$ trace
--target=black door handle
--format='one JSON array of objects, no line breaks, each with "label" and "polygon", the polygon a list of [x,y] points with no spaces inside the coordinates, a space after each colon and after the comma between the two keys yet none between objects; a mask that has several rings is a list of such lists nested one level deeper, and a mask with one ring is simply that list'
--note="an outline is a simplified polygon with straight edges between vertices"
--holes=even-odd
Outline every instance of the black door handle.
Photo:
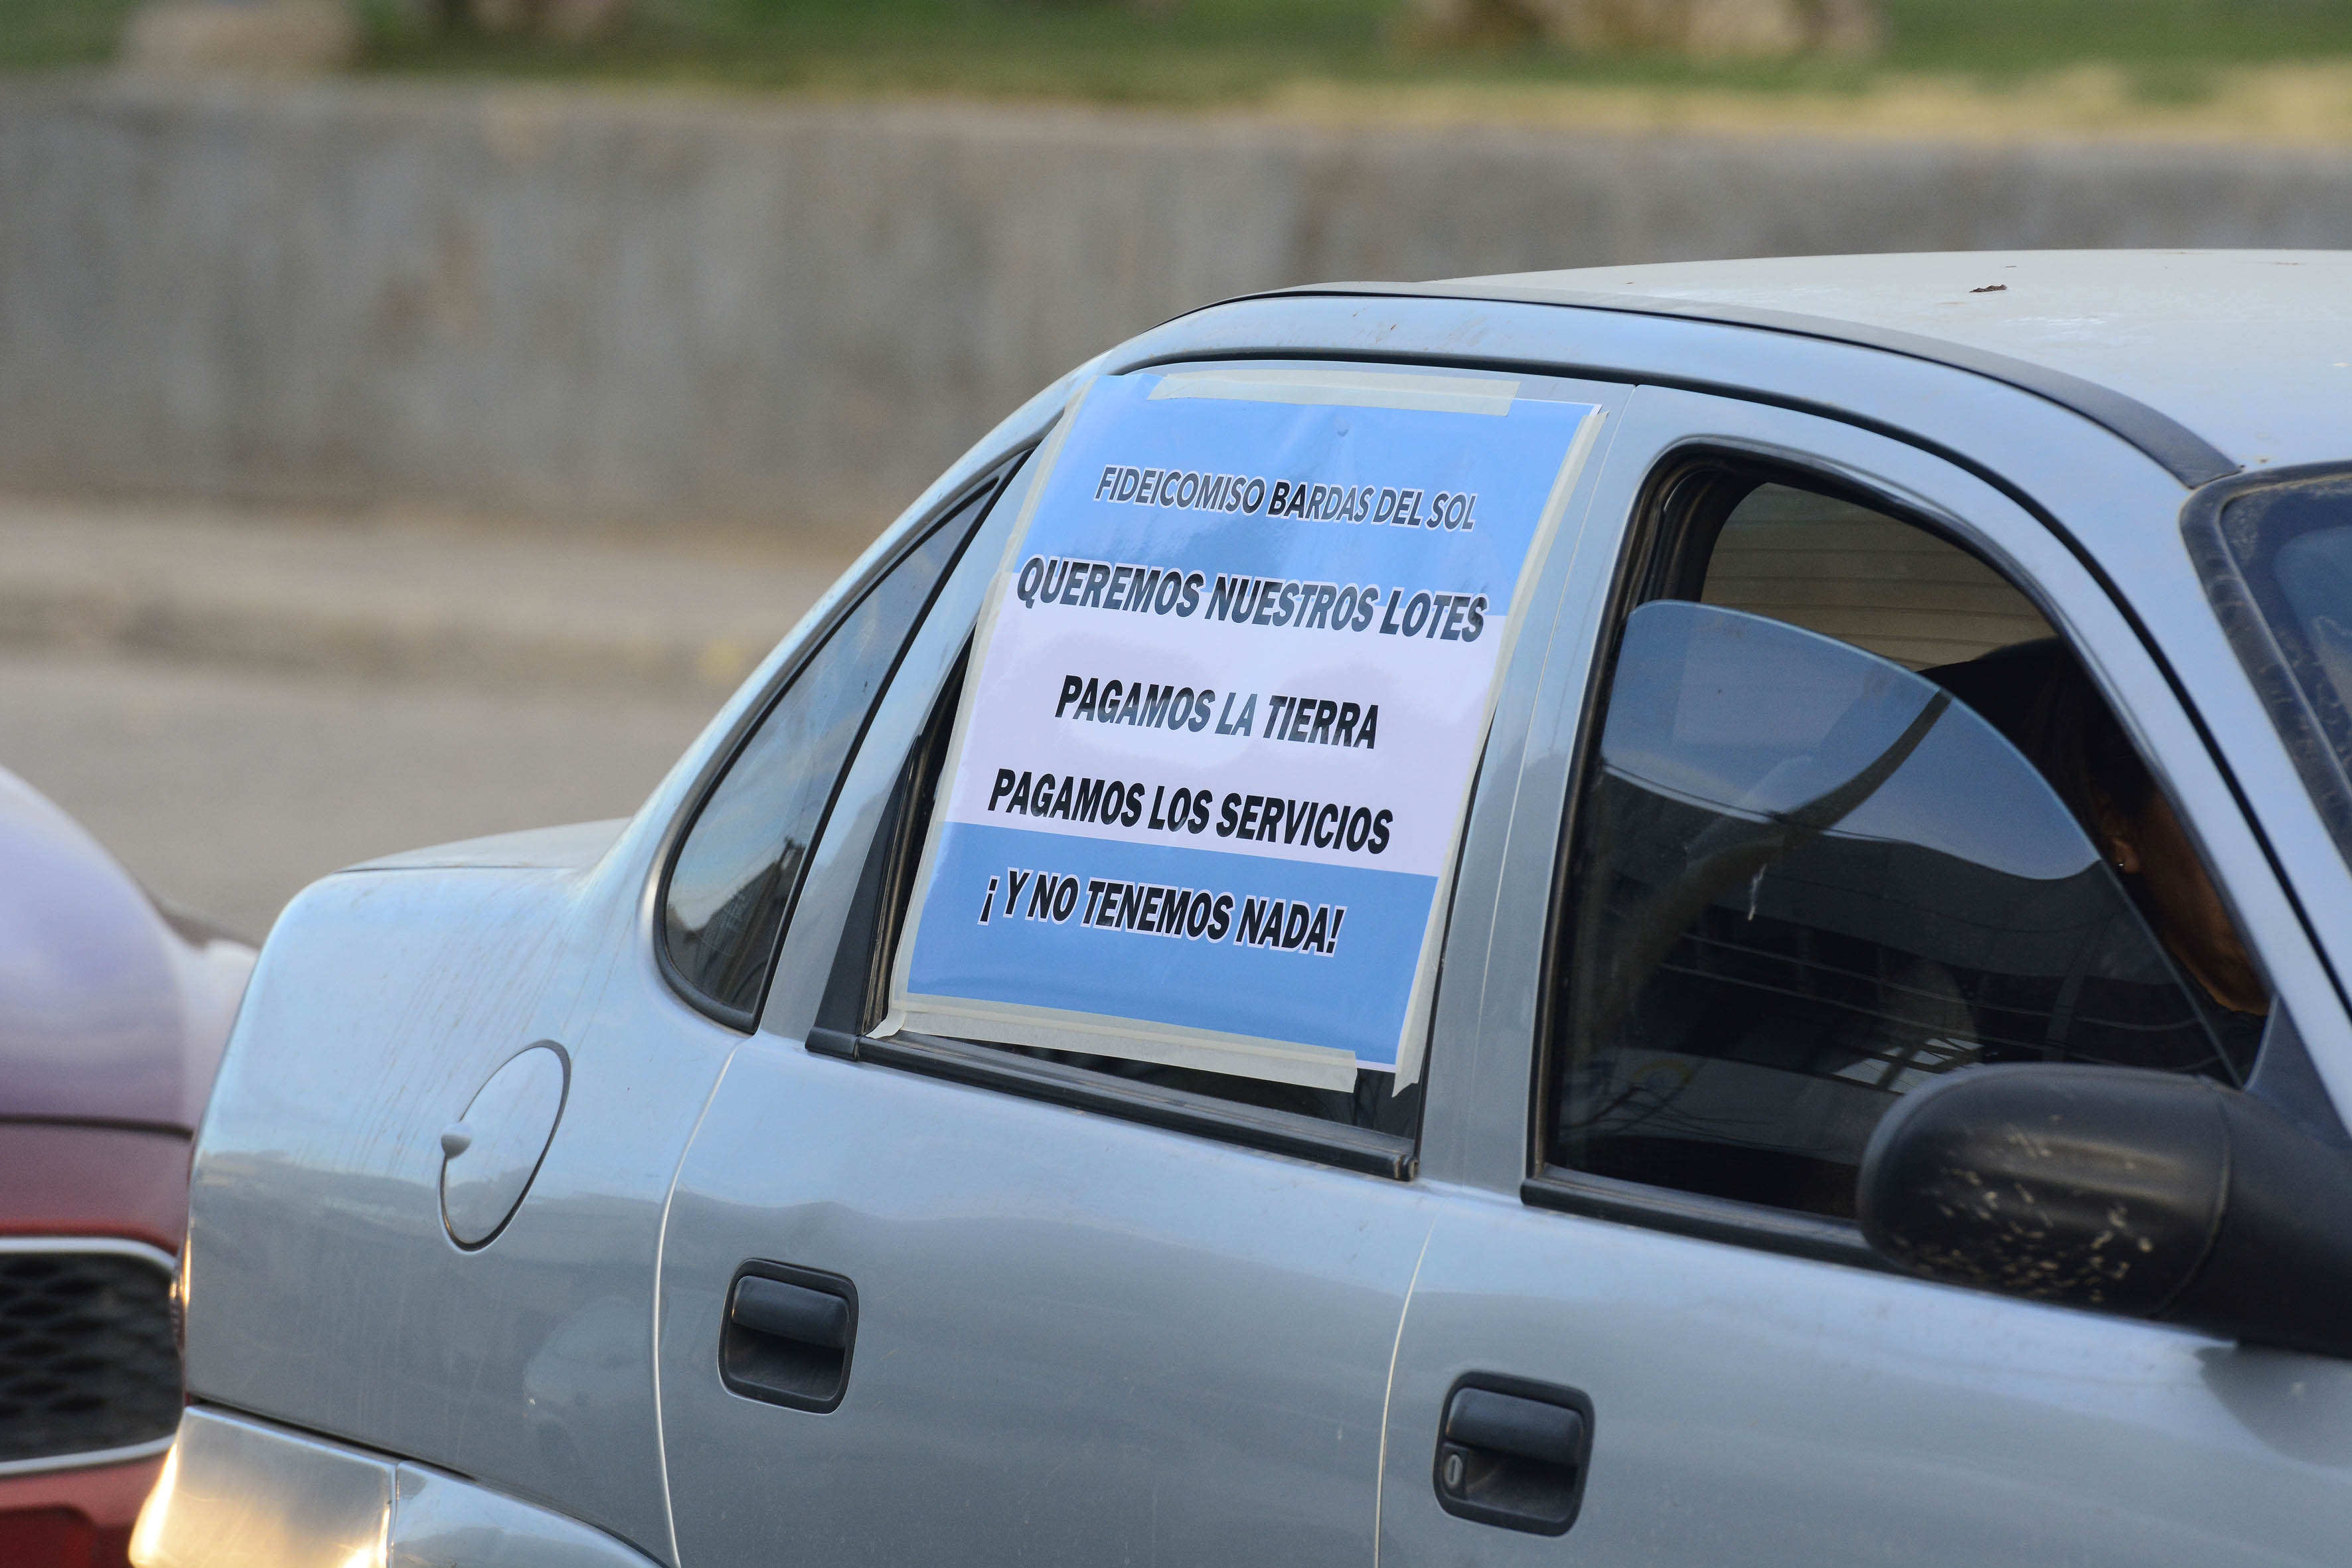
[{"label": "black door handle", "polygon": [[1561,1535],[1573,1524],[1580,1509],[1592,1438],[1592,1405],[1589,1397],[1576,1389],[1475,1373],[1460,1379],[1447,1394],[1432,1475],[1439,1502],[1447,1512],[1476,1521],[1545,1535]]},{"label": "black door handle", "polygon": [[733,1324],[758,1333],[794,1341],[818,1349],[842,1349],[847,1342],[848,1302],[839,1295],[770,1278],[748,1275],[738,1278],[729,1316]]},{"label": "black door handle", "polygon": [[835,1409],[845,1397],[856,1322],[856,1287],[845,1277],[764,1260],[743,1263],[730,1284],[718,1350],[722,1384],[734,1393],[749,1398],[822,1413]]}]

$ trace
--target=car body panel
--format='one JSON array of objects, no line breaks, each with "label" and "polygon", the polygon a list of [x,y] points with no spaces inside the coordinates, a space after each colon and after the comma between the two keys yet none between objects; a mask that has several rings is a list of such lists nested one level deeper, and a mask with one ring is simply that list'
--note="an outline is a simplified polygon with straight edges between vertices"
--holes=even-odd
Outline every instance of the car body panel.
[{"label": "car body panel", "polygon": [[[596,878],[594,864],[578,868],[404,870],[331,879],[301,896],[266,952],[195,1163],[186,1283],[191,1337],[190,1388],[239,1408],[467,1473],[488,1473],[623,1537],[660,1547],[667,1539],[648,1357],[653,1261],[670,1171],[719,1058],[674,1028],[682,1006],[649,1022],[596,995],[636,900]],[[540,1039],[562,1044],[574,1064],[564,1111],[524,1205],[493,1249],[461,1252],[441,1224],[439,1136],[503,1062]]]},{"label": "car body panel", "polygon": [[649,1568],[649,1560],[618,1542],[573,1521],[421,1466],[403,1462],[395,1467],[393,1510],[387,1533],[387,1568],[479,1568],[487,1563],[499,1568]]},{"label": "car body panel", "polygon": [[[829,1561],[849,1556],[898,1562],[1151,1561],[1336,1564],[1370,1563],[1387,1364],[1427,1223],[1411,1187],[975,1088],[831,1058],[764,1038],[739,1051],[680,1177],[665,1257],[664,1400],[682,1562]],[[719,1384],[718,1344],[729,1280],[746,1259],[771,1260],[847,1278],[858,1291],[856,1336],[845,1402],[824,1415],[745,1399]]]},{"label": "car body panel", "polygon": [[196,1409],[185,1417],[172,1456],[140,1522],[132,1554],[143,1568],[194,1568],[226,1559],[264,1568],[382,1562],[397,1467],[385,1459],[223,1413]]},{"label": "car body panel", "polygon": [[0,1169],[9,1175],[0,1185],[0,1237],[118,1236],[146,1244],[168,1257],[177,1252],[184,1230],[190,1145],[187,1136],[174,1131],[55,1122],[0,1121]]},{"label": "car body panel", "polygon": [[[1456,1195],[1436,1225],[1398,1351],[1382,1523],[1384,1562],[1556,1563],[1563,1546],[1598,1561],[1779,1565],[1836,1563],[2322,1564],[2341,1561],[2344,1521],[2352,1515],[2352,1378],[2343,1363],[2233,1347],[2196,1335],[1528,1206],[1474,1189]],[[1498,1373],[1582,1389],[1596,1407],[1593,1458],[1581,1515],[1568,1542],[1471,1526],[1439,1510],[1430,1469],[1444,1391],[1465,1372]]]},{"label": "car body panel", "polygon": [[[127,1555],[132,1527],[165,1462],[161,1453],[131,1461],[0,1477],[0,1547],[8,1549],[12,1568],[45,1568],[44,1552],[75,1568],[86,1563],[123,1563]],[[20,1521],[35,1521],[38,1533],[26,1542],[10,1528]]]},{"label": "car body panel", "polygon": [[383,857],[349,868],[360,872],[415,869],[447,870],[468,868],[575,870],[601,860],[629,826],[625,817],[502,834]]}]

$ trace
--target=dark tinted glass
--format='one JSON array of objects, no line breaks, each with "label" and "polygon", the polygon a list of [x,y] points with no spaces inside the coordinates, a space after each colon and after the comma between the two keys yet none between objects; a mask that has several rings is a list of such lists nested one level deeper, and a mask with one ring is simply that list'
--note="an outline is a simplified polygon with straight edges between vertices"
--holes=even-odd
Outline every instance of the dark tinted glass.
[{"label": "dark tinted glass", "polygon": [[1990,725],[1932,682],[1861,649],[1754,614],[1661,600],[1635,609],[1625,627],[1593,777],[1582,804],[1551,1160],[1585,1172],[1815,1213],[1849,1216],[1862,1149],[1893,1099],[1938,1074],[1988,1061],[2090,1061],[2231,1077],[2199,1012],[2116,878],[2040,773]]},{"label": "dark tinted glass", "polygon": [[666,894],[663,939],[676,973],[707,1008],[742,1026],[751,1022],[808,855],[821,830],[844,767],[908,637],[983,511],[991,490],[967,501],[903,557],[840,622],[761,721],[703,805],[677,854]]}]

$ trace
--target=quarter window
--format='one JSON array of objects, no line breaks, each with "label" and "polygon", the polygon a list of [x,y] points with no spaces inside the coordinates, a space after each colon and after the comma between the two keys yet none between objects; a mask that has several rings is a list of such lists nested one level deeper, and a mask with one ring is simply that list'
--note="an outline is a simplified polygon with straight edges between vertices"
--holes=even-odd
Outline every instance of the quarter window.
[{"label": "quarter window", "polygon": [[2142,879],[2119,874],[2106,846],[2123,813],[2160,808],[2151,782],[2134,805],[2116,771],[2138,768],[2096,690],[2028,600],[1990,567],[1936,534],[1857,503],[1732,469],[1699,476],[1667,504],[1646,595],[1622,619],[1598,739],[1578,805],[1556,996],[1548,1163],[1577,1172],[1831,1216],[1851,1216],[1861,1152],[1893,1100],[1940,1074],[1993,1061],[2090,1061],[2244,1079],[2260,1025],[2188,977],[2179,952],[2157,934]]},{"label": "quarter window", "polygon": [[760,721],[701,807],[677,851],[664,891],[661,942],[673,979],[696,1005],[736,1027],[751,1028],[812,847],[822,829],[844,768],[910,634],[998,490],[998,480],[957,505],[893,565],[837,623]]}]

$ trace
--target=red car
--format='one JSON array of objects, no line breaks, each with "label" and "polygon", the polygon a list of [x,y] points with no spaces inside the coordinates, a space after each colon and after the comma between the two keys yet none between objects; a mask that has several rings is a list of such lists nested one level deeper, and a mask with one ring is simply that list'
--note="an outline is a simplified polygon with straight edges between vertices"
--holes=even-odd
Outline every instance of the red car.
[{"label": "red car", "polygon": [[13,774],[0,769],[0,1563],[8,1568],[116,1568],[127,1563],[128,1536],[178,1422],[182,1399],[172,1292],[185,1225],[188,1148],[256,953],[248,944],[159,904],[69,817]]}]

